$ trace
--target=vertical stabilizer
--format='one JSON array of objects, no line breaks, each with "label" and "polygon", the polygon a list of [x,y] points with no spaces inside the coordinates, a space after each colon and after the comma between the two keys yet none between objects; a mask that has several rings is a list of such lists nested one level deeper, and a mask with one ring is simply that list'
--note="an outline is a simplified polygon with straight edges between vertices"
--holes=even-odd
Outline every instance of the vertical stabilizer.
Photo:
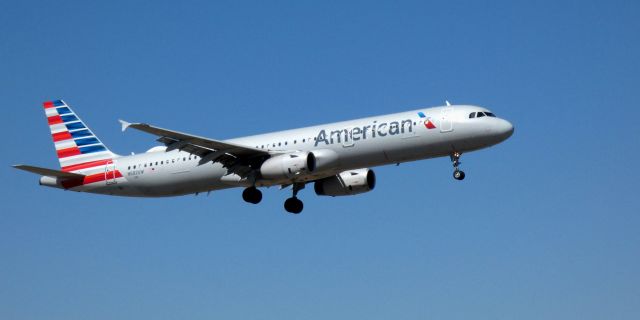
[{"label": "vertical stabilizer", "polygon": [[85,124],[69,106],[62,100],[43,102],[45,112],[51,132],[53,140],[62,171],[69,172],[84,172],[99,169],[104,170],[105,165],[113,160],[117,155],[111,152]]}]

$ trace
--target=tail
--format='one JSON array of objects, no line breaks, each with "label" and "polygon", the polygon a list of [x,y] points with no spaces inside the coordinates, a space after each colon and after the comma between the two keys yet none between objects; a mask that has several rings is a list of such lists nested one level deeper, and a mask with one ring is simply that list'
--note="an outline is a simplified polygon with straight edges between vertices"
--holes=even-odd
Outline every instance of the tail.
[{"label": "tail", "polygon": [[56,100],[43,103],[44,108],[61,168],[65,172],[75,172],[97,167],[102,167],[111,162],[117,155],[112,152],[103,144],[66,103],[61,100]]}]

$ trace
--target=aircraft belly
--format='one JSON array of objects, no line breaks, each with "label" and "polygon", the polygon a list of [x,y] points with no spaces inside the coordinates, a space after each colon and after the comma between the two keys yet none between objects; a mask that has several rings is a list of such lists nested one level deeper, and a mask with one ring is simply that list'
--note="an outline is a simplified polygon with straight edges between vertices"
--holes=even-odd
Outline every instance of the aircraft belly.
[{"label": "aircraft belly", "polygon": [[222,168],[221,164],[205,164],[200,166],[180,168],[165,170],[160,169],[146,176],[142,175],[136,179],[130,180],[132,185],[148,196],[172,196],[188,194],[226,188],[227,186],[220,182],[220,178],[226,173],[226,169]]}]

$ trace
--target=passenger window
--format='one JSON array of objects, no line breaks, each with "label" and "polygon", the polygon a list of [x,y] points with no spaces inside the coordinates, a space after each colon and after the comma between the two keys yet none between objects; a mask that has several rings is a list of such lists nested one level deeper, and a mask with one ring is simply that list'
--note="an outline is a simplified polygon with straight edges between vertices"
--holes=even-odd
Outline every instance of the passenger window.
[{"label": "passenger window", "polygon": [[476,114],[475,112],[474,112],[470,114],[469,117],[470,118],[475,118]]},{"label": "passenger window", "polygon": [[478,119],[479,117],[483,117],[486,115],[482,112],[478,112],[477,115]]}]

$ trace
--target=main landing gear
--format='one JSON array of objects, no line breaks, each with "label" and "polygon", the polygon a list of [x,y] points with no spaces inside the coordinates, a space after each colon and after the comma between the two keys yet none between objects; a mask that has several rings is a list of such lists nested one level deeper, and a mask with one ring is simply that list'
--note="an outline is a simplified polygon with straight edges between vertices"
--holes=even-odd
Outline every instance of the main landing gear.
[{"label": "main landing gear", "polygon": [[297,198],[297,193],[305,187],[305,183],[294,183],[292,189],[293,187],[293,195],[292,197],[287,199],[284,204],[284,207],[286,211],[294,214],[298,214],[302,211],[304,206],[302,201]]},{"label": "main landing gear", "polygon": [[461,153],[457,152],[453,152],[450,156],[454,169],[453,175],[454,179],[458,180],[462,180],[465,178],[465,174],[464,171],[463,171],[458,168],[461,163],[459,160],[461,155]]},{"label": "main landing gear", "polygon": [[256,204],[258,204],[262,199],[262,192],[259,190],[254,186],[245,189],[242,194],[243,200],[249,203]]},{"label": "main landing gear", "polygon": [[[304,206],[302,201],[297,198],[297,193],[305,187],[305,183],[294,183],[293,186],[293,196],[285,201],[284,206],[286,211],[294,214],[298,214],[302,211]],[[262,192],[254,186],[245,189],[242,194],[243,200],[249,203],[258,204],[262,199]]]}]

